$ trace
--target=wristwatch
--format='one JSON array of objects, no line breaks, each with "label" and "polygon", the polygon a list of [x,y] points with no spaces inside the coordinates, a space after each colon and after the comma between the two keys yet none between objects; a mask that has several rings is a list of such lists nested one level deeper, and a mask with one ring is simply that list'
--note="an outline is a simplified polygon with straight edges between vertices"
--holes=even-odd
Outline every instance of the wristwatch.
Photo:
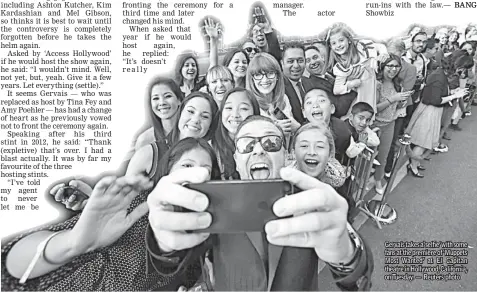
[{"label": "wristwatch", "polygon": [[351,260],[347,263],[343,262],[337,263],[332,263],[328,262],[327,264],[334,269],[340,272],[345,273],[349,273],[353,272],[356,267],[363,252],[364,246],[362,241],[359,235],[348,222],[347,227],[349,236],[354,246],[354,251]]}]

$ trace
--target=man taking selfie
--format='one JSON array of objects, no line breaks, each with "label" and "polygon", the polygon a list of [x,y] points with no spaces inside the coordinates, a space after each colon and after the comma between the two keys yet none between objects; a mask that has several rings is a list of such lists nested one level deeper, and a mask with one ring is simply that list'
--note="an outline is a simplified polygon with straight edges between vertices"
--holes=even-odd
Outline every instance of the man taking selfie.
[{"label": "man taking selfie", "polygon": [[[206,212],[209,201],[206,195],[184,187],[184,183],[203,183],[209,175],[207,169],[193,168],[179,170],[161,179],[148,198],[150,226],[145,237],[148,250],[148,267],[157,271],[165,277],[165,289],[172,290],[184,285],[190,288],[198,279],[196,269],[200,270],[206,252],[212,248],[213,276],[213,290],[245,290],[266,291],[287,290],[291,291],[308,290],[317,290],[318,257],[329,266],[339,288],[343,290],[369,290],[371,286],[370,276],[373,270],[373,261],[371,252],[355,231],[347,225],[347,203],[333,188],[295,169],[284,168],[286,153],[283,132],[268,118],[260,116],[250,116],[238,127],[235,139],[236,148],[234,157],[242,180],[284,179],[303,191],[279,199],[273,205],[273,211],[280,219],[269,221],[262,232],[225,233],[212,236],[207,233],[191,233],[185,231],[205,229],[212,223],[212,216]],[[174,212],[172,205],[186,208],[194,212]]]}]

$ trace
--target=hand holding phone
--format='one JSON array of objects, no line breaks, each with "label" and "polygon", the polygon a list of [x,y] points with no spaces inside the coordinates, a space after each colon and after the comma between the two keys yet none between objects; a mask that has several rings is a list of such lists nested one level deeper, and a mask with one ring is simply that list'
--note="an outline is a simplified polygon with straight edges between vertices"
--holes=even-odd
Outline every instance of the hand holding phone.
[{"label": "hand holding phone", "polygon": [[277,120],[276,122],[277,126],[279,126],[283,131],[283,132],[287,133],[291,133],[292,129],[292,125],[291,120],[287,119],[283,120]]},{"label": "hand holding phone", "polygon": [[63,192],[63,194],[62,203],[66,205],[68,202],[70,205],[79,204],[81,205],[81,203],[86,200],[90,197],[76,187],[72,186],[66,186],[62,188]]},{"label": "hand holding phone", "polygon": [[83,209],[88,199],[91,195],[93,190],[89,185],[80,179],[72,179],[68,184],[62,183],[57,184],[52,186],[53,187],[49,190],[50,195],[54,197],[55,201],[60,202],[65,205],[67,209],[78,211]]}]

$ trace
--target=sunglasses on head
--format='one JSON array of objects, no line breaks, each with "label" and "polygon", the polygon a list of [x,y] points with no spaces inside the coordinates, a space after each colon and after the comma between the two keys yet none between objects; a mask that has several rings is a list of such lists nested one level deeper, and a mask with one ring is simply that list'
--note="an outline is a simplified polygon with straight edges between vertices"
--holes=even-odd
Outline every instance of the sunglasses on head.
[{"label": "sunglasses on head", "polygon": [[259,49],[257,48],[248,47],[244,49],[247,53],[252,53],[253,50],[255,53],[259,53]]},{"label": "sunglasses on head", "polygon": [[241,137],[236,140],[236,150],[241,154],[247,154],[252,152],[257,142],[260,142],[261,147],[267,152],[277,152],[281,149],[284,144],[282,137],[275,135],[269,135],[261,137]]}]

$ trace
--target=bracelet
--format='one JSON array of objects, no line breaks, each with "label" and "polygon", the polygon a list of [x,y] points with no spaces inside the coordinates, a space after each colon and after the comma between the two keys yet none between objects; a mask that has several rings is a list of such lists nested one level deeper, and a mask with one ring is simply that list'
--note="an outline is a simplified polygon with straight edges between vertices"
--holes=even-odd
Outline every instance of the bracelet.
[{"label": "bracelet", "polygon": [[359,236],[350,224],[348,222],[347,227],[350,238],[352,241],[355,248],[351,260],[347,263],[342,262],[338,263],[332,263],[328,262],[327,264],[331,267],[341,272],[350,273],[355,269],[357,263],[361,256],[364,247],[360,237]]},{"label": "bracelet", "polygon": [[36,252],[29,265],[27,268],[19,281],[20,284],[24,284],[30,275],[36,265],[38,261],[41,257],[47,262],[51,264],[57,265],[59,264],[53,263],[49,262],[51,261],[46,260],[44,255],[45,249],[49,241],[54,237],[60,233],[64,232],[66,230],[62,230],[54,233],[50,235],[37,246],[37,248]]},{"label": "bracelet", "polygon": [[43,260],[49,264],[54,265],[61,265],[65,263],[63,262],[57,263],[52,261],[48,259],[47,258],[45,253],[46,249],[47,246],[50,240],[57,235],[68,230],[67,228],[66,230],[64,230],[56,232],[51,236],[45,240],[45,244],[42,253]]}]

